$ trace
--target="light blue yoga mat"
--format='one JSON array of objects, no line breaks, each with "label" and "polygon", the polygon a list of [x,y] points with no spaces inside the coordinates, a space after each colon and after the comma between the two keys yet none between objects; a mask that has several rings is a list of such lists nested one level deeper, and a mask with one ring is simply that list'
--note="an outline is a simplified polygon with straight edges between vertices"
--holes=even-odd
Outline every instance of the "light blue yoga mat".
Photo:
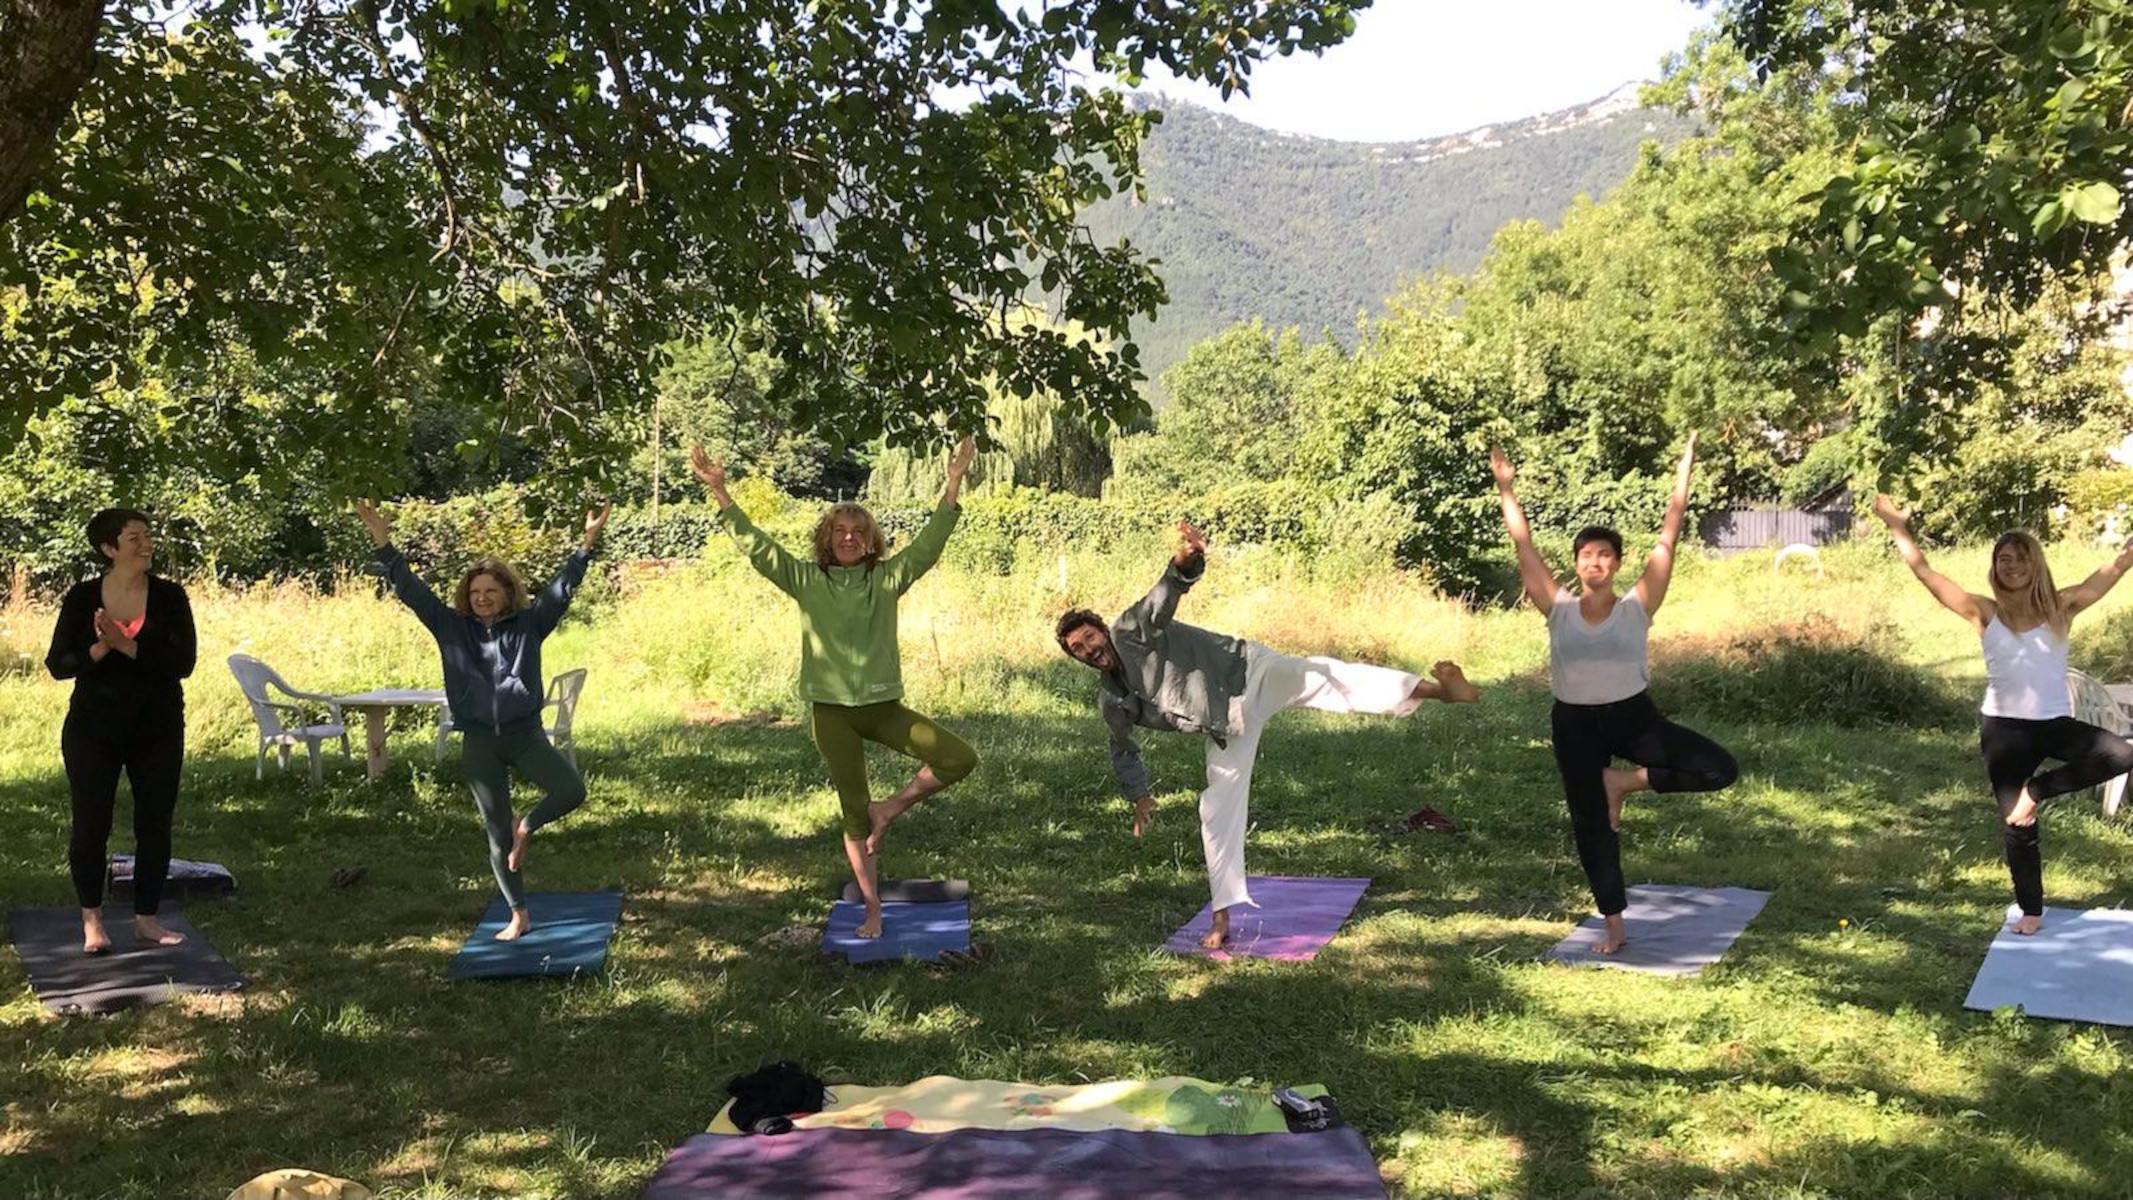
[{"label": "light blue yoga mat", "polygon": [[1735,887],[1714,888],[1674,885],[1636,885],[1627,889],[1628,906],[1623,915],[1628,942],[1616,955],[1598,955],[1593,949],[1605,934],[1601,917],[1592,916],[1543,956],[1546,960],[1672,976],[1692,976],[1719,960],[1768,901],[1770,893]]},{"label": "light blue yoga mat", "polygon": [[883,902],[883,935],[872,939],[857,937],[855,932],[864,916],[864,905],[840,900],[834,904],[820,945],[825,954],[844,955],[851,964],[912,959],[935,961],[944,953],[968,954],[971,950],[968,900],[929,903]]},{"label": "light blue yoga mat", "polygon": [[495,941],[494,935],[505,927],[512,913],[502,896],[495,896],[480,922],[449,966],[448,980],[564,976],[600,971],[604,965],[610,941],[618,924],[623,904],[622,892],[611,891],[592,893],[530,893],[526,903],[535,928],[521,938],[508,942]]},{"label": "light blue yoga mat", "polygon": [[[1991,945],[1963,1007],[1987,1012],[2017,1004],[2027,1016],[2133,1027],[2133,912],[2109,909],[2075,910],[2047,907],[2041,929],[2033,935],[2017,935],[2003,925]],[[2012,921],[2020,912],[2010,907],[2006,920]]]}]

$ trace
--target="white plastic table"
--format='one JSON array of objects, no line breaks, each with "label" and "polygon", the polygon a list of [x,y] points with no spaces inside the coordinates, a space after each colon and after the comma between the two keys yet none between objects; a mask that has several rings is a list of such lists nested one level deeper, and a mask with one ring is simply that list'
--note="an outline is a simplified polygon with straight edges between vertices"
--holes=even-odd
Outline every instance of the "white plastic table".
[{"label": "white plastic table", "polygon": [[345,709],[361,711],[364,715],[366,728],[367,776],[372,782],[382,777],[389,762],[387,747],[387,722],[389,714],[394,708],[413,707],[433,708],[443,706],[446,698],[445,691],[438,689],[387,688],[336,697],[337,702]]}]

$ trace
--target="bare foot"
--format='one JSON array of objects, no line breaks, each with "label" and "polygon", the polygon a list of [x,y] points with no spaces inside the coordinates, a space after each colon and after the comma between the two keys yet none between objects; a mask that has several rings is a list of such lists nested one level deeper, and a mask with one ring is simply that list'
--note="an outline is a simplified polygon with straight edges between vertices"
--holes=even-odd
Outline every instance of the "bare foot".
[{"label": "bare foot", "polygon": [[84,909],[82,913],[84,948],[84,953],[88,955],[102,955],[110,950],[110,940],[102,921],[100,912],[93,909]]},{"label": "bare foot", "polygon": [[2041,915],[2024,914],[2008,926],[2009,931],[2022,936],[2034,935],[2041,927]]},{"label": "bare foot", "polygon": [[899,802],[894,799],[871,803],[868,807],[871,831],[864,844],[865,852],[871,856],[879,854],[887,831],[891,824],[907,810],[914,801]]},{"label": "bare foot", "polygon": [[2025,827],[2035,823],[2038,804],[2025,786],[2004,819],[2009,827]]},{"label": "bare foot", "polygon": [[529,912],[523,908],[514,908],[512,918],[505,928],[495,935],[495,941],[511,941],[519,939],[532,929]]},{"label": "bare foot", "polygon": [[855,930],[855,936],[869,939],[881,937],[883,916],[881,909],[878,904],[869,906],[865,918]]},{"label": "bare foot", "polygon": [[1201,938],[1199,945],[1205,949],[1214,950],[1222,948],[1228,940],[1230,933],[1230,915],[1227,909],[1214,912],[1210,931]]},{"label": "bare foot", "polygon": [[184,935],[167,929],[159,924],[153,916],[136,915],[134,919],[134,929],[137,940],[146,945],[173,946],[180,944],[186,939]]},{"label": "bare foot", "polygon": [[1603,771],[1603,777],[1611,829],[1619,831],[1621,817],[1625,798],[1630,794],[1641,789],[1638,771],[1608,768]]},{"label": "bare foot", "polygon": [[1430,673],[1440,686],[1440,699],[1447,703],[1472,703],[1478,701],[1480,694],[1478,688],[1467,680],[1457,663],[1449,661],[1440,661],[1433,666]]},{"label": "bare foot", "polygon": [[1626,927],[1620,914],[1604,916],[1605,932],[1602,939],[1594,948],[1594,952],[1603,955],[1612,955],[1618,953],[1627,943]]},{"label": "bare foot", "polygon": [[512,847],[507,857],[507,867],[514,872],[522,870],[525,853],[532,832],[522,818],[516,823]]}]

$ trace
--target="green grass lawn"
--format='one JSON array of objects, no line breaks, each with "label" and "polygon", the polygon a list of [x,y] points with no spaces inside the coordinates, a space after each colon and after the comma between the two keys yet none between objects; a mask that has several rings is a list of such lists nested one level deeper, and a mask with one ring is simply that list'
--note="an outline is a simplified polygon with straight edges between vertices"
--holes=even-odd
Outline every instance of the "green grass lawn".
[{"label": "green grass lawn", "polygon": [[[1253,871],[1373,877],[1353,921],[1315,962],[1211,964],[1154,950],[1206,900],[1192,806],[1199,747],[1178,736],[1148,738],[1162,803],[1154,833],[1137,843],[1110,785],[1088,675],[1046,651],[1046,616],[1068,599],[1123,604],[1138,568],[1090,566],[1071,598],[1041,590],[1050,568],[994,580],[945,571],[913,594],[904,637],[913,698],[980,747],[978,773],[894,830],[888,873],[971,878],[977,934],[996,954],[978,968],[848,970],[773,935],[820,922],[843,873],[831,796],[803,730],[771,723],[687,724],[688,700],[777,714],[791,678],[790,619],[769,589],[717,562],[573,618],[548,653],[550,670],[591,664],[579,750],[592,800],[535,841],[527,875],[534,890],[622,888],[628,906],[604,976],[565,983],[446,984],[442,971],[493,890],[471,801],[411,727],[383,784],[343,767],[315,790],[297,773],[256,782],[222,655],[251,646],[307,687],[432,682],[436,670],[413,620],[376,599],[261,591],[207,601],[178,853],[231,865],[240,893],[187,913],[249,980],[248,991],[90,1020],[46,1017],[10,955],[0,957],[0,1196],[214,1196],[271,1167],[306,1165],[404,1196],[634,1194],[670,1147],[711,1120],[727,1079],[769,1058],[794,1057],[834,1082],[899,1083],[934,1074],[1051,1082],[1174,1075],[1328,1085],[1400,1193],[1541,1195],[2123,1193],[2133,1173],[2133,1039],[2126,1033],[1959,1008],[2010,895],[1971,725],[1942,711],[1913,725],[1850,726],[1804,699],[1794,720],[1748,724],[1679,696],[1673,713],[1734,749],[1744,778],[1723,795],[1633,799],[1625,824],[1627,875],[1634,881],[1750,886],[1775,895],[1724,962],[1692,981],[1539,965],[1534,959],[1588,910],[1547,745],[1539,620],[1529,613],[1464,614],[1420,596],[1305,584],[1246,562],[1187,602],[1186,617],[1309,652],[1368,653],[1408,665],[1456,652],[1490,691],[1482,705],[1403,721],[1287,715],[1265,737],[1254,793]],[[1698,565],[1678,585],[1660,630],[1711,638],[1798,609],[1902,623],[1910,668],[1975,657],[1910,582],[1864,556],[1814,583],[1773,581],[1752,566]],[[56,727],[66,690],[21,667],[0,680],[0,897],[9,906],[69,903]],[[2133,907],[2132,836],[2077,797],[2046,814],[2047,889],[2055,905]],[[1386,837],[1376,827],[1428,801],[1460,818],[1467,837]],[[16,613],[4,643],[34,655],[49,616]],[[332,869],[362,864],[368,881],[336,891]]]}]

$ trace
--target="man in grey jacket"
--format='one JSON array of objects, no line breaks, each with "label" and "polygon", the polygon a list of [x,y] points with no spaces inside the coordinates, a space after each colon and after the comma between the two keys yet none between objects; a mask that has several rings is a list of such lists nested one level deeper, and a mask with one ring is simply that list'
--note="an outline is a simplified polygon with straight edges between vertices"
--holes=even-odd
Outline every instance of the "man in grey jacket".
[{"label": "man in grey jacket", "polygon": [[1274,713],[1290,708],[1406,716],[1430,698],[1449,703],[1472,703],[1480,694],[1454,662],[1436,662],[1429,680],[1403,671],[1323,657],[1296,658],[1260,645],[1173,620],[1180,599],[1204,574],[1206,540],[1198,529],[1181,520],[1180,545],[1154,589],[1108,625],[1089,609],[1070,610],[1057,624],[1057,638],[1065,653],[1100,672],[1099,706],[1110,732],[1111,760],[1121,794],[1134,805],[1134,835],[1141,836],[1152,823],[1153,800],[1150,780],[1133,733],[1137,727],[1205,735],[1208,782],[1200,797],[1201,830],[1212,895],[1213,927],[1202,944],[1213,950],[1228,940],[1231,907],[1250,903],[1243,858],[1251,775],[1263,725]]}]

